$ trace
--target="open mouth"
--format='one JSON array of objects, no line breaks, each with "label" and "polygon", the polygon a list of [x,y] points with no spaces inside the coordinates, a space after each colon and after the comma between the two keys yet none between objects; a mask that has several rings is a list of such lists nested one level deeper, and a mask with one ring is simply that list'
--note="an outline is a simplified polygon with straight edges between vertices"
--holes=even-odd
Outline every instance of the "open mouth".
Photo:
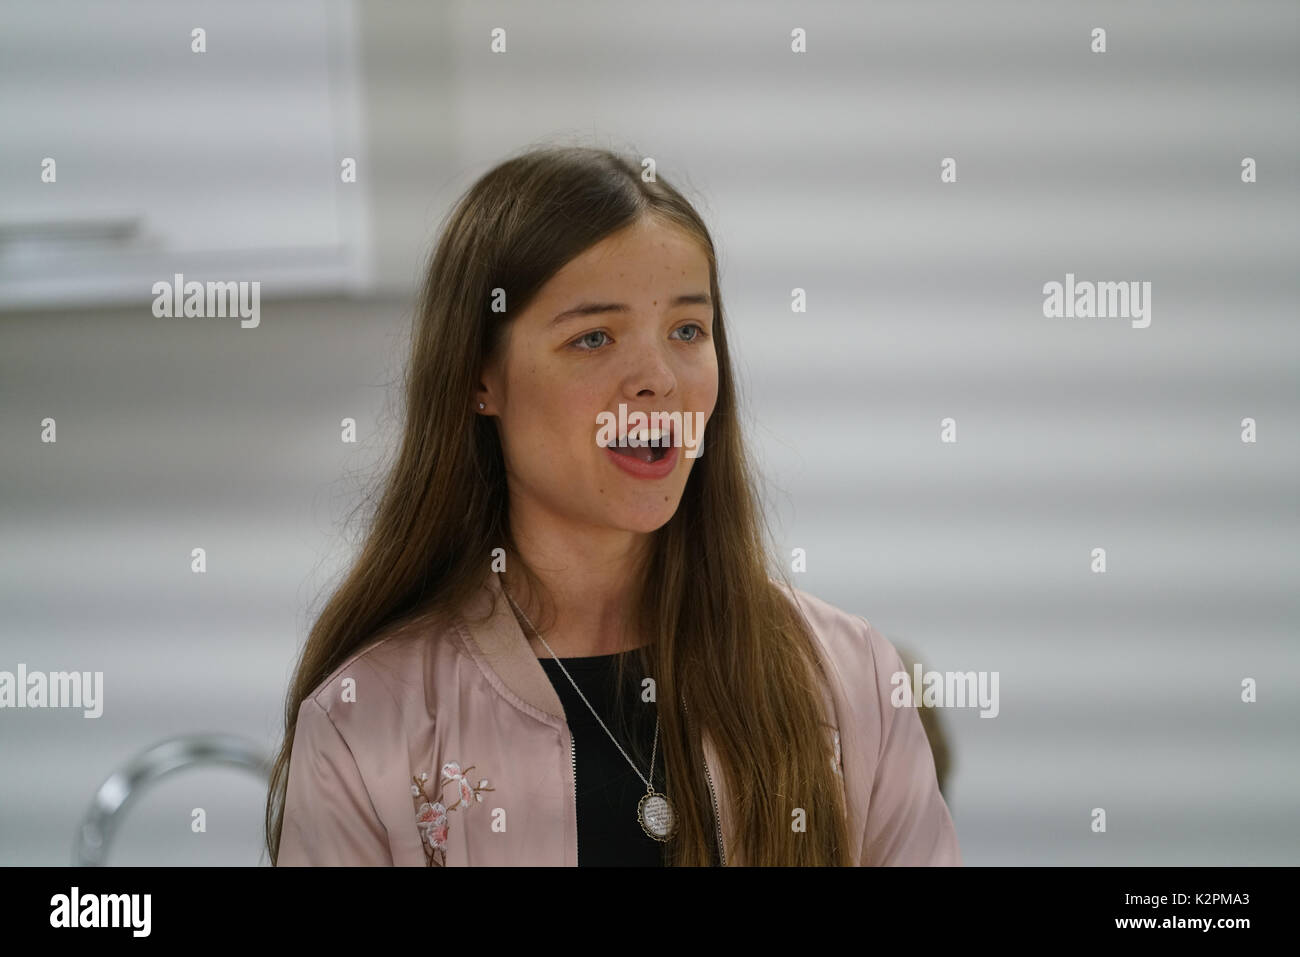
[{"label": "open mouth", "polygon": [[673,439],[671,426],[662,432],[658,429],[648,429],[632,430],[620,441],[609,447],[614,453],[648,463],[653,463],[661,460],[667,455]]},{"label": "open mouth", "polygon": [[623,446],[615,445],[610,448],[616,454],[636,459],[649,463],[657,462],[667,454],[667,447],[647,447],[643,448],[630,446]]}]

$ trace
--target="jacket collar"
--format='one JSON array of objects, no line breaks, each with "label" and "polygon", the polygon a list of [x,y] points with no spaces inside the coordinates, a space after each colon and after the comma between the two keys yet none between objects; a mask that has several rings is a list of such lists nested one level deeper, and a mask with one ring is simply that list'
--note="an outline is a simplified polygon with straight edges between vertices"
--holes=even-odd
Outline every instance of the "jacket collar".
[{"label": "jacket collar", "polygon": [[566,721],[563,706],[550,680],[530,646],[505,596],[497,573],[490,571],[462,614],[472,651],[485,668],[490,680],[495,676],[514,697],[551,718]]},{"label": "jacket collar", "polygon": [[[567,722],[563,707],[551,681],[533,651],[516,618],[504,593],[498,573],[490,572],[462,612],[467,647],[490,681],[504,694],[541,713],[539,717],[551,724]],[[719,828],[723,832],[719,847],[728,863],[740,863],[728,846],[730,811],[727,783],[722,775],[713,775],[710,769],[719,767],[719,756],[707,731],[701,731],[700,737],[710,788],[715,800]]]}]

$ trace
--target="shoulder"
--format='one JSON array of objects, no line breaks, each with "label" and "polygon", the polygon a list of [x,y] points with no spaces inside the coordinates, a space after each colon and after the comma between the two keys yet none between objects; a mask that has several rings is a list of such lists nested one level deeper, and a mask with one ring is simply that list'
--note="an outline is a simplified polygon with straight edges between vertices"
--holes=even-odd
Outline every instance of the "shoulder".
[{"label": "shoulder", "polygon": [[895,645],[865,618],[846,611],[800,589],[783,586],[779,589],[796,603],[828,662],[828,681],[837,714],[847,809],[860,863],[903,865],[961,865],[961,856],[954,825],[938,784],[935,760],[920,710],[911,705],[899,706],[894,702],[894,687],[908,676],[903,659]]},{"label": "shoulder", "polygon": [[833,719],[850,754],[846,759],[846,768],[858,754],[876,756],[865,770],[868,781],[874,775],[886,738],[892,729],[898,710],[890,703],[900,674],[906,675],[905,664],[896,646],[865,617],[849,612],[805,591],[772,579],[780,592],[793,600],[813,636],[824,663],[823,688],[834,715]]},{"label": "shoulder", "polygon": [[459,620],[421,616],[387,625],[362,647],[352,653],[304,698],[301,709],[319,709],[327,714],[337,729],[347,737],[349,731],[372,730],[377,723],[389,724],[410,711],[427,712],[435,687],[432,680],[438,656],[460,653],[461,639]]},{"label": "shoulder", "polygon": [[867,618],[844,610],[812,594],[773,578],[778,591],[793,601],[809,628],[826,658],[834,667],[849,688],[880,686],[882,677],[886,687],[901,659],[895,647]]}]

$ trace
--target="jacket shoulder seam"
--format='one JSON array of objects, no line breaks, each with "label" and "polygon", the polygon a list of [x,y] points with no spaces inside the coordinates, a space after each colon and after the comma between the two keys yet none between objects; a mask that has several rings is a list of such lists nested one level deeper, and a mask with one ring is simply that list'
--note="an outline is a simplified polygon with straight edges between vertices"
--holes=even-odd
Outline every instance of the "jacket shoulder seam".
[{"label": "jacket shoulder seam", "polygon": [[324,708],[313,696],[306,699],[322,713],[337,737],[344,747],[360,782],[373,818],[383,829],[386,835],[390,832],[376,808],[372,793],[349,742],[343,732],[338,726],[329,710]]},{"label": "jacket shoulder seam", "polygon": [[869,651],[871,663],[871,685],[875,692],[879,717],[878,725],[879,731],[875,764],[873,771],[873,779],[880,766],[883,757],[884,743],[886,739],[886,719],[885,702],[880,692],[880,675],[879,664],[876,654],[876,643],[872,638],[872,627],[867,619],[859,615],[854,616],[863,626],[863,631]]},{"label": "jacket shoulder seam", "polygon": [[[400,639],[411,638],[410,629],[418,627],[419,621],[408,621],[393,629],[391,633],[384,635],[354,652],[334,669],[330,673],[309,696],[316,700],[326,711],[330,709],[321,703],[320,697],[328,689],[335,684],[345,671],[359,662],[363,662],[370,672],[383,687],[395,704],[397,698],[391,685],[384,677],[384,669],[378,666],[371,656],[377,653],[386,645]],[[437,640],[431,636],[424,636],[423,640]]]}]

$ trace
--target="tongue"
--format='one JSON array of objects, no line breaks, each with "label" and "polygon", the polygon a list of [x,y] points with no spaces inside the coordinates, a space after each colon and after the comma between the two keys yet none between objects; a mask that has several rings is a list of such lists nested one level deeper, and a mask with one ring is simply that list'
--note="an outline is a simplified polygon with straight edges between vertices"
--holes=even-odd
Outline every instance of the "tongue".
[{"label": "tongue", "polygon": [[648,447],[620,446],[616,444],[611,448],[618,454],[639,459],[646,462],[653,462],[662,457],[663,448]]}]

